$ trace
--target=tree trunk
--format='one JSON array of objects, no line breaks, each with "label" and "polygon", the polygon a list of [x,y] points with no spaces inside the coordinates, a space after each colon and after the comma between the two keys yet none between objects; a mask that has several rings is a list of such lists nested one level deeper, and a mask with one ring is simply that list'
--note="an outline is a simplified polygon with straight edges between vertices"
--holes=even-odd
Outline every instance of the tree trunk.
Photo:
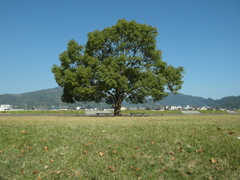
[{"label": "tree trunk", "polygon": [[120,116],[121,114],[121,113],[122,99],[121,101],[120,97],[115,104],[114,107],[114,116]]}]

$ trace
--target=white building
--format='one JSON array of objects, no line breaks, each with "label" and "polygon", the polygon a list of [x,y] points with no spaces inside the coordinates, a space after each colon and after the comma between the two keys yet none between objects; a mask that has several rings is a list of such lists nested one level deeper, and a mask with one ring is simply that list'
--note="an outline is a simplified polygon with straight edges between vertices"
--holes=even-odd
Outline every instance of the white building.
[{"label": "white building", "polygon": [[127,110],[127,107],[122,106],[121,109],[121,111]]},{"label": "white building", "polygon": [[3,111],[12,109],[12,105],[0,105],[0,111]]},{"label": "white building", "polygon": [[207,108],[205,107],[201,107],[200,110],[207,110]]},{"label": "white building", "polygon": [[182,107],[180,106],[166,106],[166,109],[169,110],[182,110]]}]

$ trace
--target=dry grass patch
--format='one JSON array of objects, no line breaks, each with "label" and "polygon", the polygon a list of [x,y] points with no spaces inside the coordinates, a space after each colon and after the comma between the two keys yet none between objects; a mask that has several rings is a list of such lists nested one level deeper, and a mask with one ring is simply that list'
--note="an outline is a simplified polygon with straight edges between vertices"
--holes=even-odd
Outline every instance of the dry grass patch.
[{"label": "dry grass patch", "polygon": [[240,157],[239,153],[240,141],[240,131],[240,115],[199,115],[189,116],[179,115],[181,116],[127,117],[45,117],[47,116],[37,117],[0,117],[0,179],[111,179],[204,179],[235,179],[240,176]]}]

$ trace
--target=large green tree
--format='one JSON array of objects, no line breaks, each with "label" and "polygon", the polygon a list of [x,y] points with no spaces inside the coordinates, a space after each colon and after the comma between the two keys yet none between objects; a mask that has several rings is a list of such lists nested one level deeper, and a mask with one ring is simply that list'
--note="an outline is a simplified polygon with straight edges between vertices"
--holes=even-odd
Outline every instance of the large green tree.
[{"label": "large green tree", "polygon": [[161,51],[156,49],[156,38],[158,34],[157,29],[151,26],[144,24],[140,24],[133,21],[129,22],[123,19],[118,21],[116,25],[108,27],[101,31],[97,30],[89,33],[87,42],[85,46],[79,45],[74,39],[68,42],[67,50],[60,54],[61,66],[53,65],[52,70],[55,76],[56,81],[63,89],[62,101],[72,103],[79,101],[93,101],[98,102],[105,101],[106,103],[114,105],[114,115],[120,115],[123,99],[132,103],[144,103],[149,96],[155,100],[160,100],[167,96],[170,92],[177,93],[183,83],[182,79],[184,71],[183,67],[174,67],[161,60]]}]

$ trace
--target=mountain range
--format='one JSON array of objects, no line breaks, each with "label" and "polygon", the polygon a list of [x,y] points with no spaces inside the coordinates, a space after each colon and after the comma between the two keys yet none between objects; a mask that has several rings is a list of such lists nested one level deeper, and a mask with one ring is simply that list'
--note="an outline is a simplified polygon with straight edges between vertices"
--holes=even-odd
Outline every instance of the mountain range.
[{"label": "mountain range", "polygon": [[[8,104],[12,105],[16,109],[29,109],[33,107],[40,109],[46,109],[53,106],[67,106],[74,109],[78,106],[85,107],[96,107],[99,109],[104,108],[108,108],[111,106],[104,103],[86,102],[79,102],[72,104],[63,103],[61,100],[62,90],[63,90],[60,86],[55,88],[47,89],[19,94],[6,94],[0,95],[0,104]],[[189,95],[185,95],[180,93],[178,94],[171,94],[163,100],[154,102],[152,99],[149,99],[147,103],[143,104],[131,104],[127,102],[123,101],[123,106],[132,107],[137,107],[158,108],[161,106],[180,106],[184,107],[188,105],[193,107],[206,106],[217,108],[234,109],[240,109],[240,96],[230,96],[222,98],[223,99],[215,100],[210,98],[206,99],[201,97],[197,97]]]}]

